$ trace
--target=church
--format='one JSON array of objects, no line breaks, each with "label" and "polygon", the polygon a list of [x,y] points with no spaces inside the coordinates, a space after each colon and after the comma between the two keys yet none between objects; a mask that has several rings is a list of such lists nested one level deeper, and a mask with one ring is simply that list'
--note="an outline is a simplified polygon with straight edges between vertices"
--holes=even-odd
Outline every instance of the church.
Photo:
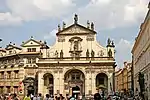
[{"label": "church", "polygon": [[[83,96],[91,95],[97,92],[97,90],[103,90],[106,94],[111,93],[114,89],[114,74],[116,63],[115,58],[115,47],[114,42],[109,39],[107,41],[106,47],[101,46],[97,41],[96,38],[97,33],[94,29],[94,23],[87,22],[87,26],[80,25],[78,22],[78,15],[75,14],[73,24],[67,27],[64,21],[62,27],[58,24],[58,31],[56,34],[56,43],[52,46],[48,46],[45,42],[34,40],[32,36],[28,41],[22,43],[20,48],[16,46],[12,45],[8,45],[6,49],[0,50],[1,53],[0,60],[2,62],[0,72],[2,73],[11,75],[8,71],[10,68],[11,72],[13,68],[18,68],[17,72],[18,78],[18,83],[8,84],[8,86],[3,85],[3,83],[0,84],[7,88],[4,92],[9,90],[9,92],[14,91],[13,84],[18,89],[21,84],[22,90],[18,93],[21,94],[33,93],[31,94],[41,93],[44,95],[48,93],[53,95],[62,94],[63,96],[70,95],[85,95]],[[9,58],[13,56],[13,58],[22,59],[15,63],[19,65],[12,64],[14,65],[7,66],[7,62],[4,61],[4,58]],[[16,50],[13,55],[11,55],[11,50]],[[5,72],[1,70],[3,70],[8,70]],[[12,73],[14,76],[14,70]],[[11,76],[8,77],[11,78]],[[9,78],[4,79],[5,80]]]},{"label": "church", "polygon": [[109,39],[108,38],[108,43],[106,47],[101,46],[97,41],[96,38],[97,33],[94,29],[94,24],[92,23],[87,22],[87,26],[86,27],[79,24],[78,23],[78,17],[79,16],[75,15],[73,24],[67,27],[65,23],[63,21],[63,25],[61,29],[60,25],[58,25],[58,31],[56,34],[56,42],[53,46],[48,49],[43,49],[42,51],[43,57],[39,59],[37,64],[38,66],[38,92],[41,93],[46,93],[57,94],[59,93],[65,95],[69,94],[70,95],[78,93],[81,95],[85,95],[97,93],[96,89],[102,89],[107,92],[105,93],[111,93],[109,92],[113,91],[114,85],[114,80],[113,78],[115,65],[114,52],[114,42]]}]

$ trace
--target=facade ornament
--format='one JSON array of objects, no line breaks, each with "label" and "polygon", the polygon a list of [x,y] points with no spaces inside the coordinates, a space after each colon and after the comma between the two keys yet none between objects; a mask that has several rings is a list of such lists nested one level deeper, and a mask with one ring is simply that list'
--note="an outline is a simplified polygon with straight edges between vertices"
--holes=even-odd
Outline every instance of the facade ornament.
[{"label": "facade ornament", "polygon": [[95,53],[92,49],[91,54],[92,59],[95,55]]},{"label": "facade ornament", "polygon": [[113,50],[109,49],[108,54],[109,57],[112,57],[112,51]]},{"label": "facade ornament", "polygon": [[90,27],[90,23],[88,19],[87,21],[87,27],[89,30]]},{"label": "facade ornament", "polygon": [[63,50],[61,50],[60,54],[60,58],[63,59]]},{"label": "facade ornament", "polygon": [[113,40],[111,44],[113,48],[114,47],[115,47]]},{"label": "facade ornament", "polygon": [[61,30],[60,24],[58,24],[58,32],[62,31]]},{"label": "facade ornament", "polygon": [[78,16],[79,15],[75,14],[74,19],[74,24],[77,24],[78,22]]},{"label": "facade ornament", "polygon": [[31,39],[33,39],[33,36],[31,36]]},{"label": "facade ornament", "polygon": [[91,30],[94,30],[94,23],[92,21],[91,26]]},{"label": "facade ornament", "polygon": [[108,47],[109,46],[111,45],[111,41],[110,38],[108,38],[107,43]]},{"label": "facade ornament", "polygon": [[58,58],[58,51],[56,49],[55,54],[56,58]]},{"label": "facade ornament", "polygon": [[66,27],[66,23],[64,21],[63,23],[63,29],[67,28]]},{"label": "facade ornament", "polygon": [[89,57],[89,50],[87,49],[86,53],[86,57]]}]

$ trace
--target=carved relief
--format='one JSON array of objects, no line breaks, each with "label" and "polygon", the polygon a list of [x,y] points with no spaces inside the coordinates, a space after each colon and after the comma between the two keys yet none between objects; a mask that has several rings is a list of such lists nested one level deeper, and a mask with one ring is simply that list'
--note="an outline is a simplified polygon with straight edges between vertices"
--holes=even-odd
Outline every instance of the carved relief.
[{"label": "carved relief", "polygon": [[88,41],[94,41],[94,35],[88,35],[86,39]]},{"label": "carved relief", "polygon": [[104,55],[103,49],[102,51],[101,49],[98,53],[99,58],[100,57],[103,57]]},{"label": "carved relief", "polygon": [[58,37],[58,42],[65,42],[65,37],[61,36]]}]

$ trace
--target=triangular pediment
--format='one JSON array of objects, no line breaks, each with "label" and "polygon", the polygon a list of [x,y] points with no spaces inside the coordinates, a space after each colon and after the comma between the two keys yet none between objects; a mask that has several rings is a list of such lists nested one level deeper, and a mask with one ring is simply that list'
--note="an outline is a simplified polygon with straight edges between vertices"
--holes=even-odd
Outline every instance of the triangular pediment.
[{"label": "triangular pediment", "polygon": [[58,32],[57,35],[70,35],[79,34],[77,35],[84,34],[96,34],[96,32],[90,29],[78,24],[74,24]]},{"label": "triangular pediment", "polygon": [[41,46],[42,44],[42,42],[37,41],[33,39],[31,39],[25,42],[21,45],[22,47],[35,46]]},{"label": "triangular pediment", "polygon": [[21,50],[21,48],[11,44],[7,45],[5,49],[8,50],[17,49]]}]

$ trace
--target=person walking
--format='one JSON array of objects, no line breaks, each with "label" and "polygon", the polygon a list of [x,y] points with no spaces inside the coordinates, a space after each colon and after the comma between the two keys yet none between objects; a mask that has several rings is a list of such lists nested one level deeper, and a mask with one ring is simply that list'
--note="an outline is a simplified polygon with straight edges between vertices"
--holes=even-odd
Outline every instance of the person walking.
[{"label": "person walking", "polygon": [[25,96],[23,100],[31,100],[30,95],[31,94],[27,94],[27,96]]}]

